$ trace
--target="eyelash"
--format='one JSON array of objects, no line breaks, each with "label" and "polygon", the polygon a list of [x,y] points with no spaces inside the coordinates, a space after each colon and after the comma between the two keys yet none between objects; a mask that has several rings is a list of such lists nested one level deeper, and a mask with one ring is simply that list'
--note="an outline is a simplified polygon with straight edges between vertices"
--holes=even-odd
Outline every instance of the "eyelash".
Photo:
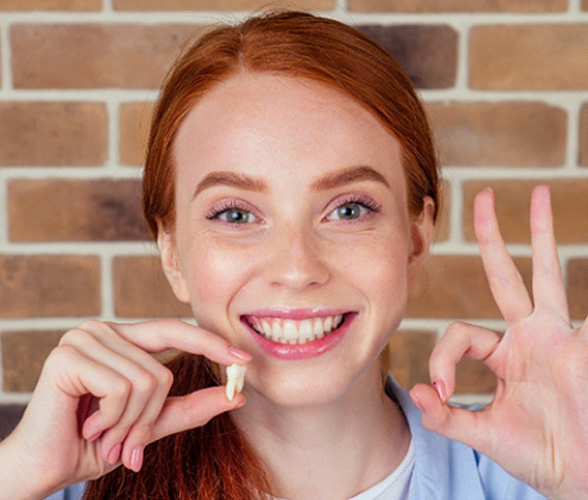
[{"label": "eyelash", "polygon": [[217,219],[219,216],[228,211],[233,210],[240,210],[248,212],[257,217],[255,213],[244,203],[237,200],[227,200],[222,202],[219,206],[211,208],[205,215],[205,219],[212,220]]}]

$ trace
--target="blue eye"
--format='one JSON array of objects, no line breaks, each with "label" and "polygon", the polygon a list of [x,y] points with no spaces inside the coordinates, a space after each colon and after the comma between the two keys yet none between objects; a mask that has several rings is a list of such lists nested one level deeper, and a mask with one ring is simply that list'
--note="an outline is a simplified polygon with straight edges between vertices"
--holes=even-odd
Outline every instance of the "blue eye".
[{"label": "blue eye", "polygon": [[230,208],[232,209],[227,209],[217,214],[217,218],[218,218],[228,223],[235,224],[244,224],[257,221],[257,217],[250,212],[249,211],[237,208]]},{"label": "blue eye", "polygon": [[372,199],[362,196],[359,198],[355,197],[349,198],[341,202],[334,210],[330,212],[326,218],[327,220],[350,221],[364,217],[372,213],[377,213],[381,211],[381,206]]}]

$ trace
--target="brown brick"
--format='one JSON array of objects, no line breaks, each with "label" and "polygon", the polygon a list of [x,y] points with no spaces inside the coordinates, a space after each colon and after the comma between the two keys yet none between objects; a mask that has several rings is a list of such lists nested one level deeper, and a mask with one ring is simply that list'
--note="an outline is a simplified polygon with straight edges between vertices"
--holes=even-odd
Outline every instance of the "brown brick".
[{"label": "brown brick", "polygon": [[120,160],[123,165],[143,165],[145,154],[149,132],[151,115],[154,107],[153,103],[129,103],[121,105],[120,116]]},{"label": "brown brick", "polygon": [[462,358],[456,368],[456,385],[455,394],[483,394],[494,393],[496,389],[497,381],[496,377],[492,371],[481,362],[467,358]]},{"label": "brown brick", "polygon": [[449,88],[455,84],[457,66],[458,36],[455,30],[449,26],[437,25],[384,26],[374,25],[357,26],[362,32],[376,41],[393,55],[417,87],[425,89],[438,88]]},{"label": "brown brick", "polygon": [[588,259],[573,259],[568,262],[567,272],[568,297],[571,317],[575,320],[584,321],[588,316]]},{"label": "brown brick", "polygon": [[433,236],[434,242],[438,243],[446,241],[449,237],[450,231],[450,216],[451,202],[449,184],[443,181],[440,196],[440,206],[441,210],[437,221]]},{"label": "brown brick", "polygon": [[[429,260],[415,288],[411,294],[407,311],[407,318],[502,318],[489,289],[481,260],[478,256],[460,256],[434,255]],[[523,276],[526,283],[530,283],[531,269],[530,259],[523,259],[517,258],[515,263]]]},{"label": "brown brick", "polygon": [[0,166],[86,166],[103,165],[107,156],[107,117],[105,105],[96,103],[36,102],[2,102],[0,106]]},{"label": "brown brick", "polygon": [[588,24],[561,24],[557,25],[544,25],[478,26],[473,28],[470,35],[470,86],[476,89],[513,90],[588,89]]},{"label": "brown brick", "polygon": [[455,166],[561,166],[565,160],[567,125],[567,115],[565,111],[540,102],[463,103],[453,102],[448,104],[432,103],[427,106],[443,164]]},{"label": "brown brick", "polygon": [[586,103],[581,107],[580,118],[579,147],[579,164],[583,166],[588,166],[588,103]]},{"label": "brown brick", "polygon": [[142,25],[140,24],[110,24],[16,25],[11,30],[13,53],[13,75],[15,88],[154,88],[159,86],[167,69],[184,43],[199,34],[201,27],[180,25]]},{"label": "brown brick", "polygon": [[418,331],[402,330],[395,333],[389,344],[390,358],[390,371],[401,386],[409,390],[417,383],[430,383],[428,365],[428,361],[437,340],[437,333],[429,331]]},{"label": "brown brick", "polygon": [[31,11],[35,10],[46,11],[92,11],[101,10],[102,6],[102,0],[3,0],[0,4],[0,11]]},{"label": "brown brick", "polygon": [[373,11],[382,12],[406,12],[415,13],[438,12],[557,12],[567,10],[567,0],[561,0],[437,0],[349,0],[349,9],[353,11],[369,12]]},{"label": "brown brick", "polygon": [[50,352],[58,343],[64,331],[5,331],[0,334],[2,353],[3,381],[3,390],[9,392],[32,392],[38,380],[44,362]]},{"label": "brown brick", "polygon": [[52,317],[67,316],[97,316],[100,312],[100,263],[96,257],[59,255],[55,256],[19,256],[0,256],[0,305],[0,318]]},{"label": "brown brick", "polygon": [[335,6],[335,0],[275,0],[270,3],[264,0],[151,0],[147,1],[143,0],[114,0],[113,5],[116,10],[166,11],[173,10],[182,10],[186,11],[195,10],[218,10],[257,11],[271,6],[273,8],[284,8],[308,10],[332,10]]},{"label": "brown brick", "polygon": [[[528,180],[492,180],[490,181],[475,181],[467,182],[464,186],[464,234],[467,241],[475,241],[473,222],[473,200],[477,192],[488,186],[492,187],[495,193],[497,214],[502,234],[505,240],[510,243],[530,243],[529,216],[529,207],[532,188],[544,181]],[[566,179],[547,182],[552,192],[552,201],[556,239],[559,244],[588,244],[588,179]]]},{"label": "brown brick", "polygon": [[582,0],[582,10],[587,11],[588,11],[588,0]]},{"label": "brown brick", "polygon": [[150,239],[142,216],[140,197],[140,181],[103,179],[95,180],[73,180],[57,179],[29,180],[17,179],[9,182],[8,192],[9,202],[9,235],[11,241],[20,242],[53,241],[124,241]]},{"label": "brown brick", "polygon": [[179,302],[175,297],[162,271],[160,262],[158,257],[134,256],[124,256],[114,258],[113,265],[115,310],[118,317],[127,318],[191,317],[192,313],[189,306]]}]

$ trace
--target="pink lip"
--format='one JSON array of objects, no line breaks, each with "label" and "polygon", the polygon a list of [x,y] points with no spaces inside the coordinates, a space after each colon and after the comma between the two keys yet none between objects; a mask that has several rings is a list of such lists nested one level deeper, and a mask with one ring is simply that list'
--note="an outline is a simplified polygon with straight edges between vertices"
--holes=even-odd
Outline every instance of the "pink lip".
[{"label": "pink lip", "polygon": [[[345,321],[339,329],[320,339],[303,344],[284,344],[275,342],[260,335],[252,329],[243,317],[241,321],[260,348],[268,354],[274,357],[285,360],[302,360],[317,357],[331,350],[343,339],[355,317],[356,313],[347,313]],[[299,314],[301,311],[289,311],[287,315],[277,314],[276,310],[269,311],[257,311],[249,316],[270,317],[288,319],[303,319],[311,317],[326,316],[333,314],[332,312],[319,314],[316,311],[312,314]],[[336,314],[343,314],[343,312],[333,313]]]}]

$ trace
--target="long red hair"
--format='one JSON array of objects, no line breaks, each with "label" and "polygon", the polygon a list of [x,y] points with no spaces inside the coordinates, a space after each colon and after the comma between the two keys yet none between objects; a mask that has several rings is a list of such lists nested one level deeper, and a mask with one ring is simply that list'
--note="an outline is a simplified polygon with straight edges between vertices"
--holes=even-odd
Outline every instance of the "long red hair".
[{"label": "long red hair", "polygon": [[[175,216],[175,197],[173,147],[175,136],[186,114],[216,85],[240,71],[265,72],[314,80],[338,89],[356,100],[373,112],[385,128],[402,144],[408,189],[408,210],[414,216],[422,212],[424,196],[429,196],[438,204],[438,164],[426,115],[410,80],[387,52],[356,30],[339,22],[305,13],[287,11],[268,13],[251,18],[239,25],[217,27],[203,36],[180,57],[167,78],[153,116],[143,182],[144,213],[151,232],[157,237],[159,220],[168,231],[173,231]],[[110,499],[141,500],[146,499],[251,500],[265,498],[272,489],[263,467],[228,414],[222,414],[203,427],[165,438],[147,447],[142,471],[136,474],[120,468],[87,486],[85,500]],[[168,365],[174,374],[173,394],[179,394],[218,384],[215,370],[207,360],[182,354]]]}]

